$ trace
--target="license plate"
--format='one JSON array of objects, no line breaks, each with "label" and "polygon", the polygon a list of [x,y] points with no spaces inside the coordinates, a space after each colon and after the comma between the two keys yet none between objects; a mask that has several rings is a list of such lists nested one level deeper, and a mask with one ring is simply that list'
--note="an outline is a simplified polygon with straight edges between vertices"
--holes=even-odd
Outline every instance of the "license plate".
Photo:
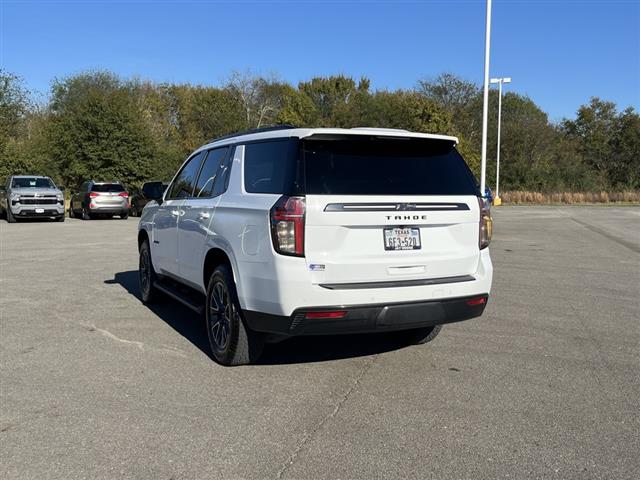
[{"label": "license plate", "polygon": [[43,213],[44,213],[44,209],[42,208],[37,208],[36,207],[35,212],[40,214]]},{"label": "license plate", "polygon": [[420,230],[419,228],[384,228],[384,244],[385,250],[414,250],[421,249]]}]

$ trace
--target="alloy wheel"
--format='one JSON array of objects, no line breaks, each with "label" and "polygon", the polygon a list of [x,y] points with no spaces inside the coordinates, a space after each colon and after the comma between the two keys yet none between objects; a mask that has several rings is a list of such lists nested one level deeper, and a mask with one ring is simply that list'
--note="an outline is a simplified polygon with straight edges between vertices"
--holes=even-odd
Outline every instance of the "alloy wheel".
[{"label": "alloy wheel", "polygon": [[209,326],[212,338],[216,346],[219,350],[223,350],[228,346],[231,322],[237,314],[236,308],[230,299],[227,287],[221,282],[216,282],[213,288],[209,304],[209,313],[210,319]]}]

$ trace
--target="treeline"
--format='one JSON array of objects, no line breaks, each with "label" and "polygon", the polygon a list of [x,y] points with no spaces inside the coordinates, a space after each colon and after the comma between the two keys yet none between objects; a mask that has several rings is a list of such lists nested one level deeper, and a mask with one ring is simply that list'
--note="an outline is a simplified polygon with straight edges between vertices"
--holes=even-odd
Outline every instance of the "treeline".
[{"label": "treeline", "polygon": [[[255,127],[283,123],[301,126],[346,127],[368,126],[406,129],[421,132],[455,134],[461,139],[459,148],[477,175],[480,162],[482,98],[480,86],[450,74],[419,81],[413,90],[372,91],[369,80],[342,76],[318,77],[294,86],[280,80],[234,72],[222,86],[161,84],[135,79],[123,79],[109,72],[90,72],[54,81],[46,104],[35,104],[20,78],[0,70],[0,179],[12,174],[29,173],[50,175],[59,183],[71,188],[88,178],[121,180],[130,186],[137,186],[147,179],[169,179],[189,152],[216,136]],[[631,191],[640,189],[640,116],[631,107],[619,112],[614,103],[595,98],[578,109],[575,119],[555,123],[528,97],[508,91],[503,98],[501,168],[501,189],[545,192],[602,191]],[[493,187],[496,148],[497,92],[492,90],[490,97],[490,122],[488,156],[488,185]]]}]

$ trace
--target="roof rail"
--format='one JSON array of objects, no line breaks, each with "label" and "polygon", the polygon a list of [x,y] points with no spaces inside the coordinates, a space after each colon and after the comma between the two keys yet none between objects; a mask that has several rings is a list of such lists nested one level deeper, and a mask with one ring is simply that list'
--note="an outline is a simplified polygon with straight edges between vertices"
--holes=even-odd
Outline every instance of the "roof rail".
[{"label": "roof rail", "polygon": [[289,124],[283,124],[281,125],[276,125],[246,130],[225,135],[211,139],[208,143],[211,143],[225,139],[245,135],[273,131],[298,128],[294,126]]}]

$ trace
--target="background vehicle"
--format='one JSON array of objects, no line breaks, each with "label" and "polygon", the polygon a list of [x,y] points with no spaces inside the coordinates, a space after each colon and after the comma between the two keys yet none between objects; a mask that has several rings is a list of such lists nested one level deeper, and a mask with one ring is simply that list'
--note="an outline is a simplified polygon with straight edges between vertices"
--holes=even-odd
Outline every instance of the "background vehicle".
[{"label": "background vehicle", "polygon": [[124,186],[119,182],[103,182],[87,181],[82,184],[78,192],[73,194],[70,201],[69,214],[70,217],[77,217],[86,220],[100,216],[112,217],[117,214],[121,219],[127,219],[129,214],[129,195]]},{"label": "background vehicle", "polygon": [[16,175],[8,178],[6,183],[0,190],[0,209],[9,223],[13,223],[18,219],[23,218],[46,217],[55,219],[64,222],[64,194],[49,177],[28,175]]},{"label": "background vehicle", "polygon": [[413,343],[425,343],[435,338],[442,324],[481,316],[487,302],[492,280],[492,267],[488,249],[491,236],[491,218],[471,172],[455,147],[457,138],[386,129],[287,129],[280,127],[223,137],[197,150],[187,159],[159,201],[146,207],[139,223],[140,285],[143,301],[151,302],[162,292],[205,315],[211,349],[217,361],[231,366],[256,360],[265,341],[301,335],[403,331]]},{"label": "background vehicle", "polygon": [[143,184],[142,188],[131,195],[130,200],[130,214],[135,217],[139,217],[146,204],[153,199],[161,197],[168,186],[168,184],[157,181],[152,182],[147,182]]}]

